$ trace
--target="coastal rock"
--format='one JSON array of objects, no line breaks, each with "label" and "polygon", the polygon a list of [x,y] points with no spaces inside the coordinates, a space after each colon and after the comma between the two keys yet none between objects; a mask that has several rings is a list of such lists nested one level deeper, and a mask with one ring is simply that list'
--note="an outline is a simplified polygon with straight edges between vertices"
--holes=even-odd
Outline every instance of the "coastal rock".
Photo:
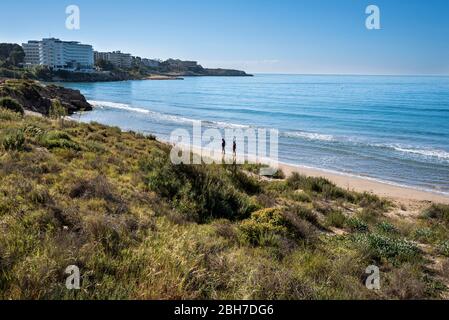
[{"label": "coastal rock", "polygon": [[241,77],[250,76],[250,77],[253,75],[248,74],[244,71],[228,69],[222,69],[218,68],[220,69],[204,69],[205,73],[204,75],[209,76],[232,76]]},{"label": "coastal rock", "polygon": [[27,80],[7,80],[0,83],[0,97],[10,97],[18,101],[22,105],[24,109],[46,115],[48,115],[51,106],[52,100],[56,99],[60,100],[61,104],[66,108],[68,114],[70,115],[78,111],[91,111],[92,107],[86,100],[86,99],[79,91],[54,85],[43,85],[39,82]]},{"label": "coastal rock", "polygon": [[156,71],[160,74],[164,75],[175,76],[237,76],[241,77],[248,76],[253,76],[243,71],[238,70],[226,69],[216,68],[218,69],[213,69],[205,68],[196,61],[184,61],[177,59],[168,59],[160,64]]},{"label": "coastal rock", "polygon": [[116,81],[139,80],[143,78],[140,76],[134,75],[129,72],[124,71],[120,71],[108,72],[110,71],[98,72],[85,73],[79,72],[72,72],[60,70],[61,71],[52,71],[49,81],[56,82],[109,82]]}]

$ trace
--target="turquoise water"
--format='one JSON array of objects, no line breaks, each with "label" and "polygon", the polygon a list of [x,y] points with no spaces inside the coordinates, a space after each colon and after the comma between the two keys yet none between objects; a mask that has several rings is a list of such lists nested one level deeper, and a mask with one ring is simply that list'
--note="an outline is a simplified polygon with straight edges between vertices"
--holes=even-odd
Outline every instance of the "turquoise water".
[{"label": "turquoise water", "polygon": [[81,90],[96,108],[93,112],[86,113],[81,116],[82,121],[94,121],[119,126],[124,129],[154,134],[162,139],[167,139],[173,130],[179,128],[192,129],[192,120],[204,120],[206,127],[227,128],[263,127],[279,129],[279,159],[283,162],[330,170],[438,192],[449,193],[449,77],[343,76],[257,75],[251,78],[213,77],[187,78],[183,81],[135,81],[104,83],[73,83],[64,85]]}]

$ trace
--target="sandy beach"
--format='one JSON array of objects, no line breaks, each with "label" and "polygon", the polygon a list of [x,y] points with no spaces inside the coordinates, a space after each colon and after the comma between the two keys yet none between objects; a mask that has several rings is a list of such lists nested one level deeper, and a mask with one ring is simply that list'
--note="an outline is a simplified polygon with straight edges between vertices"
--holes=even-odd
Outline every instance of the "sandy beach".
[{"label": "sandy beach", "polygon": [[[374,180],[372,179],[336,173],[318,169],[282,163],[278,163],[278,168],[282,170],[287,177],[295,172],[308,176],[317,177],[323,177],[331,181],[342,188],[349,190],[360,192],[369,192],[379,196],[388,198],[405,205],[415,204],[419,202],[428,202],[449,204],[449,196],[442,194],[425,191],[420,190],[403,186],[399,186]],[[223,158],[220,150],[216,151],[211,157],[211,150],[206,148],[192,147],[192,152],[196,154],[203,154],[203,158],[211,158],[216,162],[221,162]],[[261,160],[257,161],[247,156],[248,161],[254,163],[260,163],[269,164],[269,160]],[[228,153],[225,157],[226,163],[232,163],[232,154]],[[242,155],[238,155],[240,158]]]},{"label": "sandy beach", "polygon": [[337,185],[343,188],[360,192],[370,192],[378,195],[384,197],[392,198],[396,200],[405,201],[429,201],[439,203],[444,203],[449,204],[449,196],[441,194],[423,191],[411,188],[384,183],[366,178],[362,178],[348,175],[333,173],[322,170],[308,168],[285,164],[280,164],[279,166],[287,176],[295,172],[309,176],[318,177],[323,177],[333,182]]}]

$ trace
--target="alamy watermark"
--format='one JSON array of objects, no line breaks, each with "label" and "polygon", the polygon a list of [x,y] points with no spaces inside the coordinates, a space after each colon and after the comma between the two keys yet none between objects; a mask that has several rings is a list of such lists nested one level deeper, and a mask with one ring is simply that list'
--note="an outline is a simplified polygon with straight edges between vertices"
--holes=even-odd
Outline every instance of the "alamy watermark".
[{"label": "alamy watermark", "polygon": [[67,16],[65,25],[68,30],[80,30],[80,10],[79,6],[75,5],[69,5],[68,7],[67,5],[65,12],[68,16]]},{"label": "alamy watermark", "polygon": [[65,270],[65,274],[70,275],[66,278],[66,282],[65,284],[67,289],[70,290],[80,290],[81,286],[80,279],[81,281],[80,274],[80,269],[75,265],[69,265]]},{"label": "alamy watermark", "polygon": [[186,129],[177,129],[172,132],[170,138],[170,142],[173,146],[170,155],[171,162],[176,165],[183,164],[210,164],[214,163],[239,164],[250,163],[267,165],[267,167],[261,169],[260,175],[272,175],[278,171],[278,147],[279,133],[277,129],[253,128],[228,128],[224,130],[224,135],[218,128],[209,128],[203,131],[202,121],[194,121],[192,134]]},{"label": "alamy watermark", "polygon": [[365,282],[365,285],[367,289],[372,290],[380,290],[381,288],[380,275],[380,268],[374,265],[371,265],[366,268],[365,272],[368,276]]},{"label": "alamy watermark", "polygon": [[378,6],[374,5],[370,5],[366,8],[365,13],[370,16],[366,17],[365,25],[368,30],[380,30],[381,28],[380,13],[380,9]]}]

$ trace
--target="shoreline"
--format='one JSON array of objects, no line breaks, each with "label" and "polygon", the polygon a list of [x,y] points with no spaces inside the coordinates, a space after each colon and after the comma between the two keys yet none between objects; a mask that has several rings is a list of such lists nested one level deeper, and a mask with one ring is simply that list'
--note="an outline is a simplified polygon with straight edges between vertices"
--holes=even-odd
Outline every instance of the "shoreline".
[{"label": "shoreline", "polygon": [[[354,174],[335,172],[320,168],[313,168],[295,164],[278,162],[278,169],[281,169],[287,177],[295,172],[312,177],[322,177],[332,182],[343,189],[359,192],[367,192],[375,194],[382,197],[393,199],[402,203],[419,202],[431,202],[436,203],[449,204],[449,196],[441,193],[418,189],[412,186],[407,186],[397,185],[392,182],[375,180],[375,178],[365,177],[361,177]],[[208,155],[203,155],[203,159],[208,158],[217,163],[221,163],[222,159],[221,150],[216,151],[214,157],[209,156],[212,150],[207,148],[201,148],[197,146],[185,146],[177,145],[182,149],[193,153],[199,155],[206,153]],[[257,159],[253,156],[246,156],[247,160],[252,163],[256,163],[268,165],[273,161],[267,158],[261,159]],[[172,147],[174,146],[170,141],[157,137],[157,140]],[[227,154],[225,158],[228,164],[232,164],[232,154]],[[78,119],[70,118],[71,120],[78,122]],[[238,154],[237,157],[241,157],[244,155]]]},{"label": "shoreline", "polygon": [[179,76],[175,76],[161,75],[149,75],[149,76],[141,80],[151,80],[155,81],[160,80],[184,80],[184,78]]},{"label": "shoreline", "polygon": [[[328,171],[324,169],[304,167],[304,166],[278,162],[278,169],[282,170],[287,177],[295,172],[312,177],[322,177],[327,179],[340,187],[351,191],[372,193],[382,197],[393,199],[402,203],[415,202],[431,202],[436,203],[449,204],[449,195],[446,195],[434,192],[416,189],[412,187],[396,185],[391,183],[374,180],[374,178],[363,177],[342,173]],[[215,152],[217,154],[210,158],[211,149],[203,148],[196,146],[192,146],[190,151],[195,154],[211,159],[217,162],[222,162],[222,158],[221,151]],[[250,156],[246,159],[253,163],[258,163],[270,165],[270,159],[255,159]],[[232,163],[232,154],[228,154],[224,157],[227,163]],[[169,145],[174,146],[168,141],[158,140]],[[243,157],[239,153],[236,157]],[[183,146],[177,146],[185,150]]]},{"label": "shoreline", "polygon": [[309,168],[298,165],[280,163],[279,168],[288,176],[295,172],[313,177],[322,177],[327,179],[334,183],[338,186],[346,189],[361,192],[367,192],[375,194],[382,197],[391,198],[404,201],[428,201],[438,203],[449,204],[449,196],[448,196],[434,192],[416,189],[412,187],[395,185],[387,182],[383,182],[368,178],[354,176],[347,174],[329,172],[323,169]]},{"label": "shoreline", "polygon": [[[431,202],[436,203],[449,204],[449,195],[445,195],[440,193],[418,189],[411,186],[406,186],[396,185],[392,183],[379,181],[374,178],[365,177],[361,177],[344,173],[334,172],[325,169],[304,167],[300,165],[278,162],[278,168],[282,170],[287,177],[296,172],[307,176],[316,177],[322,177],[327,179],[342,188],[358,192],[367,192],[375,194],[379,196],[396,200],[402,203],[407,202]],[[196,146],[187,146],[177,145],[182,149],[198,155],[209,153],[213,150],[207,148],[203,148]],[[249,162],[270,165],[270,159],[255,159],[254,156],[247,156]],[[210,158],[219,164],[223,158],[219,149],[214,158],[207,155],[202,157]],[[168,140],[162,139],[158,136],[157,140],[174,148],[174,145]],[[225,158],[230,163],[232,163],[232,154],[227,154]],[[70,118],[72,120],[78,122],[78,119]],[[238,154],[238,158],[244,155]]]}]

